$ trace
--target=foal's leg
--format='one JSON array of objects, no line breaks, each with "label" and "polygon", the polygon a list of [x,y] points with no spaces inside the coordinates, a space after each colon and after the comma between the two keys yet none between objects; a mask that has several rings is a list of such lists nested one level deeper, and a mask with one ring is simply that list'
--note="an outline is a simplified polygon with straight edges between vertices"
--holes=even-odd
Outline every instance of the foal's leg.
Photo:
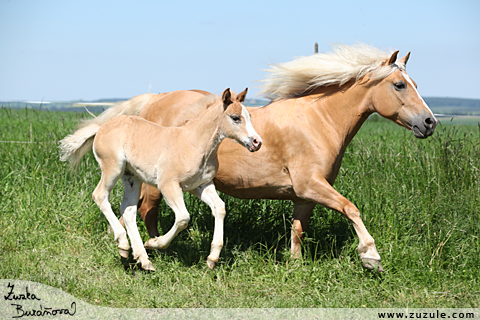
[{"label": "foal's leg", "polygon": [[307,227],[308,221],[314,208],[316,204],[313,202],[295,202],[294,205],[293,219],[291,235],[291,254],[292,258],[299,259],[302,257],[301,246],[302,241],[305,235],[305,231]]},{"label": "foal's leg", "polygon": [[359,239],[359,243],[357,250],[362,261],[363,268],[371,269],[378,267],[378,271],[383,271],[381,264],[381,258],[376,248],[374,240],[367,230],[361,218],[358,208],[351,202],[335,190],[324,178],[317,175],[313,175],[307,180],[303,180],[302,183],[295,184],[294,187],[296,194],[303,199],[314,201],[321,205],[339,212],[351,221]]},{"label": "foal's leg", "polygon": [[210,254],[207,259],[207,264],[210,269],[213,269],[218,261],[221,250],[223,246],[223,242],[224,220],[226,213],[225,208],[225,204],[218,195],[214,185],[212,181],[208,184],[200,187],[190,192],[199,198],[204,202],[211,208],[215,221],[213,240],[211,246],[211,250]]},{"label": "foal's leg", "polygon": [[173,182],[162,186],[161,189],[164,198],[168,205],[171,207],[175,214],[175,222],[171,229],[163,236],[157,237],[148,241],[150,243],[154,241],[155,243],[154,247],[161,249],[166,249],[177,234],[181,231],[187,228],[190,217],[185,205],[182,190],[178,183]]},{"label": "foal's leg", "polygon": [[114,240],[116,241],[120,255],[125,258],[128,258],[130,246],[127,239],[126,232],[111,209],[111,205],[109,201],[109,195],[122,173],[123,169],[119,168],[113,160],[108,163],[100,161],[99,162],[102,169],[102,173],[100,181],[93,193],[92,196],[97,205],[108,221],[114,233]]},{"label": "foal's leg", "polygon": [[129,237],[130,237],[132,248],[132,253],[134,258],[141,263],[142,269],[151,271],[155,271],[152,263],[149,259],[144,246],[136,224],[137,204],[140,194],[142,182],[132,174],[126,174],[121,178],[124,185],[124,194],[120,209],[127,231]]}]

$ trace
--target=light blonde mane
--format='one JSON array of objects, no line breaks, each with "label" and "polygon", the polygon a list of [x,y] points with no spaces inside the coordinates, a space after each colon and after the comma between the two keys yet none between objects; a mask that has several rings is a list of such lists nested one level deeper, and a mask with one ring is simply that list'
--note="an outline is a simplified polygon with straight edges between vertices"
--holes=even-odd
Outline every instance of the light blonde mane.
[{"label": "light blonde mane", "polygon": [[368,74],[370,78],[378,79],[382,79],[390,74],[395,68],[391,66],[384,66],[384,64],[390,57],[391,53],[388,53],[371,46],[359,43],[354,45],[349,46],[340,44],[332,46],[333,52],[325,53],[319,53],[308,56],[299,57],[289,62],[272,65],[266,71],[270,73],[263,81],[260,94],[264,97],[274,101],[289,98],[300,96],[313,89],[320,87],[324,87],[334,85],[342,85],[352,80],[358,80]]}]

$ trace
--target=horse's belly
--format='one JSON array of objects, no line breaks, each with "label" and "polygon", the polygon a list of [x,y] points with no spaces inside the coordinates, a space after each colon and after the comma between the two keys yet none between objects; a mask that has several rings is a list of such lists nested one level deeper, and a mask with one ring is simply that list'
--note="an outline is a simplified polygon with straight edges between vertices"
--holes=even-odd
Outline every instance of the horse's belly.
[{"label": "horse's belly", "polygon": [[217,190],[228,195],[236,198],[245,199],[273,199],[294,200],[299,200],[291,186],[267,186],[247,188],[238,188],[235,186],[227,186],[220,183],[214,179],[214,183]]},{"label": "horse's belly", "polygon": [[156,186],[157,181],[156,176],[156,171],[154,166],[145,168],[141,166],[136,165],[136,163],[127,163],[125,174],[132,174],[138,177],[141,181],[150,185]]},{"label": "horse's belly", "polygon": [[293,189],[290,178],[286,173],[281,173],[277,175],[258,177],[253,176],[225,175],[217,174],[214,180],[215,188],[221,192],[236,198],[251,199],[279,199],[294,200],[298,199]]},{"label": "horse's belly", "polygon": [[295,200],[297,198],[293,189],[290,174],[284,163],[282,153],[277,150],[270,150],[266,140],[264,138],[264,144],[258,152],[250,153],[244,148],[230,140],[223,141],[218,151],[219,167],[214,182],[216,189],[226,194],[237,198],[250,199],[284,199]]}]

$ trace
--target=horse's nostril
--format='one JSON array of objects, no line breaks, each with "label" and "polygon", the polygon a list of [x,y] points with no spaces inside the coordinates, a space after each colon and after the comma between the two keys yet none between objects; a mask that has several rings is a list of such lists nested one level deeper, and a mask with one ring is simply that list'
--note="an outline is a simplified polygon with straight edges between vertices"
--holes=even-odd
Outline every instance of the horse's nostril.
[{"label": "horse's nostril", "polygon": [[261,145],[261,141],[259,139],[255,138],[254,138],[252,142],[254,147],[257,148]]},{"label": "horse's nostril", "polygon": [[432,118],[428,117],[430,118],[426,118],[424,121],[425,124],[429,126],[432,126],[435,122]]}]

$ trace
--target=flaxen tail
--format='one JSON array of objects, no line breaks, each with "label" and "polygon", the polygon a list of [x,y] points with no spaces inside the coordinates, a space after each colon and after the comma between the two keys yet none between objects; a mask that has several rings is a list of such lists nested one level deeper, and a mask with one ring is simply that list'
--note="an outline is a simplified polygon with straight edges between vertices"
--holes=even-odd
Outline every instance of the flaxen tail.
[{"label": "flaxen tail", "polygon": [[78,165],[81,159],[92,147],[94,138],[100,126],[99,124],[91,124],[87,126],[82,128],[81,128],[74,133],[66,136],[65,138],[60,141],[60,161],[70,161],[71,165],[76,168]]},{"label": "flaxen tail", "polygon": [[150,93],[139,95],[129,100],[120,103],[108,109],[97,117],[87,120],[82,121],[78,126],[77,130],[60,141],[60,161],[70,161],[73,167],[77,167],[83,157],[92,147],[94,138],[100,126],[112,118],[119,115],[138,115],[145,104],[154,94]]}]

